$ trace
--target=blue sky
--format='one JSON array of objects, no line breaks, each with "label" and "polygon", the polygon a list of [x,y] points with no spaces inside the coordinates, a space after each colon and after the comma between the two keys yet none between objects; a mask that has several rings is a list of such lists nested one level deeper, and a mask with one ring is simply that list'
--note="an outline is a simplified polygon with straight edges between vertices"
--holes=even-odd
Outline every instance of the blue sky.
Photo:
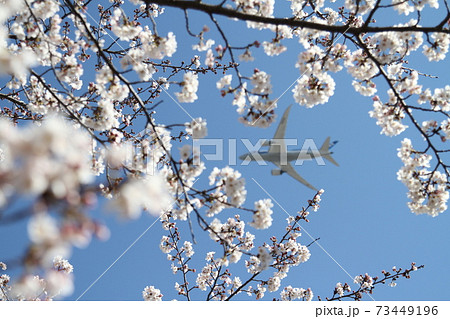
[{"label": "blue sky", "polygon": [[[237,121],[238,115],[231,103],[231,97],[222,98],[214,85],[221,75],[200,75],[199,98],[194,104],[182,104],[191,116],[207,118],[209,138],[223,139],[226,146],[228,139],[238,139],[237,154],[245,153],[246,149],[239,139],[247,138],[254,144],[260,138],[271,138],[285,109],[293,104],[288,122],[286,138],[313,139],[319,147],[327,136],[340,141],[334,148],[334,158],[341,166],[330,165],[318,166],[313,160],[296,167],[297,171],[314,186],[325,189],[319,211],[310,214],[310,222],[303,227],[314,238],[320,237],[319,246],[314,244],[310,247],[311,259],[290,271],[282,286],[311,287],[316,296],[330,297],[337,282],[353,283],[351,277],[361,274],[381,275],[381,269],[390,270],[391,266],[408,267],[412,261],[426,268],[412,274],[409,280],[399,279],[396,287],[378,286],[373,296],[374,300],[446,300],[450,299],[449,283],[445,271],[450,261],[448,225],[450,221],[448,211],[437,217],[413,215],[407,207],[406,188],[395,176],[402,164],[396,151],[404,137],[411,138],[414,146],[424,143],[411,128],[397,137],[390,138],[379,134],[380,130],[368,113],[372,108],[372,100],[356,93],[351,85],[351,80],[345,70],[333,76],[336,83],[335,94],[327,104],[308,109],[295,104],[290,88],[278,101],[276,124],[266,129],[246,127]],[[136,221],[120,221],[111,213],[100,208],[92,213],[107,223],[111,230],[111,239],[106,242],[94,241],[86,249],[75,249],[70,260],[75,269],[75,293],[66,300],[76,300],[144,231],[148,230],[83,296],[80,300],[140,300],[143,287],[153,285],[161,290],[166,301],[175,298],[182,300],[173,289],[175,281],[181,282],[181,275],[172,275],[169,262],[157,246],[164,232],[158,221],[153,225],[155,218],[146,214]],[[294,215],[315,193],[286,175],[272,176],[269,171],[275,166],[259,166],[253,162],[246,166],[233,166],[245,177],[248,196],[244,206],[253,208],[254,201],[270,196],[281,205],[274,204],[274,223],[268,231],[247,229],[255,234],[261,243],[273,235],[281,234],[286,224],[287,212]],[[255,52],[255,63],[242,64],[241,72],[250,74],[255,67],[272,74],[273,98],[280,96],[300,75],[294,64],[302,47],[295,39],[288,42],[289,50],[276,59],[265,57],[261,49]],[[190,59],[183,56],[193,43],[184,30],[184,22],[181,11],[167,9],[166,15],[175,14],[169,25],[163,17],[158,21],[158,30],[162,34],[173,30],[177,36],[178,50],[175,59]],[[0,256],[12,256],[24,247],[25,222],[2,229],[2,236],[9,244],[0,246]],[[154,115],[158,123],[184,123],[191,120],[168,95],[162,94],[163,103]],[[205,237],[195,224],[199,243],[193,247],[196,252],[191,263],[199,272],[204,264],[205,252],[220,249]],[[420,54],[411,66],[425,67],[424,72],[439,75],[440,79],[423,81],[433,87],[442,87],[449,83],[449,75],[442,71],[444,63],[427,66]],[[256,34],[258,40],[264,40],[263,33],[248,31],[222,18],[227,32],[238,32],[243,35],[240,39],[229,36],[235,46]],[[213,168],[226,166],[228,155],[225,148],[225,160],[205,163],[207,168],[197,185],[207,185],[209,174]],[[242,267],[230,267],[232,274],[239,274],[243,281],[248,277]],[[236,211],[228,209],[218,215],[224,220],[234,215]],[[196,19],[191,28],[197,31],[207,22]],[[303,233],[301,243],[308,244],[313,240]],[[266,293],[266,300],[280,297],[278,293]],[[189,230],[183,225],[184,240],[190,240]],[[212,30],[205,35],[221,43]],[[380,84],[379,94],[384,99],[385,91]],[[193,298],[204,299],[206,294],[195,294]],[[174,144],[174,150],[189,141]],[[272,273],[268,269],[262,278],[268,278]],[[247,221],[252,217],[238,212]],[[196,276],[191,274],[190,281],[194,285]],[[168,93],[179,91],[174,85]],[[24,237],[18,238],[19,231]]]}]

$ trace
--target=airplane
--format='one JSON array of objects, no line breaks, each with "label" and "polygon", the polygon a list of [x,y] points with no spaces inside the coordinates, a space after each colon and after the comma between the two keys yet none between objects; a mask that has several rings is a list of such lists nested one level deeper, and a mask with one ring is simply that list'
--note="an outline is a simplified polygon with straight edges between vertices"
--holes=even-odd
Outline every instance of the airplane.
[{"label": "airplane", "polygon": [[271,162],[279,168],[271,171],[271,175],[279,175],[286,173],[309,188],[316,191],[318,190],[309,183],[296,172],[290,163],[290,162],[298,160],[307,160],[319,157],[323,157],[338,167],[340,165],[335,161],[331,155],[334,153],[329,150],[338,142],[336,141],[330,144],[330,138],[328,136],[319,150],[310,150],[304,151],[298,150],[288,151],[284,139],[288,117],[291,107],[290,105],[284,113],[272,140],[266,140],[260,147],[270,146],[268,151],[262,151],[252,152],[244,154],[239,157],[242,160],[247,160],[254,161],[263,160]]}]

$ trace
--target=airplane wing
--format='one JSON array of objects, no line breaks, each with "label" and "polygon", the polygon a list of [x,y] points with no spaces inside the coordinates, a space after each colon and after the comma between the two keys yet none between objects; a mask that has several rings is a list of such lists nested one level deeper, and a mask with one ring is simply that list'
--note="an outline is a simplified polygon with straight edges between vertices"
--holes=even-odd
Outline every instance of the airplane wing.
[{"label": "airplane wing", "polygon": [[295,179],[309,188],[313,190],[317,191],[317,189],[300,176],[291,165],[289,162],[287,165],[281,165],[277,163],[273,163],[275,164],[284,172],[285,172]]},{"label": "airplane wing", "polygon": [[282,140],[283,138],[284,140],[287,123],[288,116],[291,108],[291,106],[289,106],[284,113],[281,119],[273,139],[277,140],[275,145],[271,145],[268,151],[270,153],[281,153],[281,150],[286,150],[286,148]]}]

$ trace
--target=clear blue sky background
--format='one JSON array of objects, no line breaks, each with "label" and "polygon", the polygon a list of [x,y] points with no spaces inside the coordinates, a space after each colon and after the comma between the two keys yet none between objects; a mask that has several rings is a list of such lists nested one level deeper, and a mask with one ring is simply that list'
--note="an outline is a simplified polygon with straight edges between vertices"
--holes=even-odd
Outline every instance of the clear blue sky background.
[{"label": "clear blue sky background", "polygon": [[[327,104],[308,109],[295,104],[290,90],[279,100],[276,124],[267,129],[245,127],[237,121],[238,115],[231,103],[231,97],[222,98],[214,84],[222,75],[200,75],[199,99],[194,104],[182,104],[191,116],[207,118],[209,138],[229,139],[249,138],[254,144],[260,138],[272,138],[279,119],[288,105],[293,104],[288,123],[286,137],[302,139],[312,138],[319,147],[327,136],[340,141],[334,148],[334,157],[341,167],[331,165],[319,166],[313,161],[296,168],[303,177],[316,187],[325,189],[320,210],[310,215],[311,222],[303,227],[314,238],[320,237],[319,243],[329,254],[325,253],[318,245],[311,245],[311,260],[290,271],[282,286],[311,287],[316,296],[330,297],[337,282],[353,283],[347,272],[353,277],[360,274],[381,275],[380,271],[394,267],[409,267],[411,261],[425,265],[425,269],[415,272],[410,280],[400,279],[396,288],[378,285],[373,296],[375,300],[448,300],[450,296],[446,271],[450,261],[448,228],[450,215],[447,211],[435,218],[413,215],[407,207],[406,187],[395,177],[402,164],[396,151],[404,137],[412,138],[414,146],[422,145],[422,139],[411,129],[397,137],[390,138],[379,134],[380,130],[368,113],[372,108],[372,100],[356,93],[351,85],[351,79],[345,71],[333,75],[336,83],[335,94]],[[140,300],[143,288],[149,284],[161,289],[165,300],[175,299],[184,300],[173,289],[175,281],[181,282],[180,275],[172,275],[170,264],[158,247],[161,236],[165,234],[158,221],[80,300]],[[75,293],[66,300],[75,300],[155,221],[154,217],[144,214],[139,220],[123,222],[102,208],[93,213],[110,226],[111,238],[106,242],[93,241],[87,249],[75,249],[70,260],[75,269]],[[254,201],[269,197],[253,180],[257,181],[282,207],[275,204],[272,227],[267,231],[256,230],[247,225],[248,230],[256,235],[259,242],[268,241],[270,235],[281,235],[286,224],[286,213],[295,214],[315,193],[286,175],[274,176],[270,175],[271,164],[265,167],[252,163],[247,166],[235,166],[245,177],[248,194],[245,206],[253,208]],[[250,74],[255,67],[272,74],[273,98],[277,97],[299,77],[299,70],[294,68],[298,53],[304,49],[295,39],[287,42],[289,50],[277,58],[267,58],[260,49],[255,52],[256,62],[243,64],[241,71]],[[163,35],[172,30],[177,35],[178,48],[175,59],[190,61],[192,41],[184,29],[184,19],[181,11],[168,9],[158,22],[158,30]],[[0,246],[0,256],[14,256],[24,248],[26,223],[22,222],[1,230],[2,236],[9,244]],[[242,24],[219,18],[233,45],[239,46],[252,37],[261,41],[268,39],[267,32],[248,31]],[[183,123],[191,120],[167,95],[163,94],[164,103],[159,107],[156,115],[157,123]],[[421,71],[441,76],[437,80],[421,82],[433,87],[442,87],[449,83],[449,75],[444,70],[445,63],[427,66],[427,61],[419,54],[410,66],[427,67]],[[204,264],[205,252],[221,249],[195,226],[199,244],[193,246],[197,253],[191,263],[199,272]],[[198,31],[205,23],[213,30],[205,36],[222,43],[205,15],[191,13],[193,31]],[[224,161],[206,162],[206,170],[198,185],[207,185],[209,173],[216,166],[220,168],[227,165],[228,153],[226,148]],[[240,268],[230,267],[231,272],[240,276],[243,281],[249,276]],[[223,220],[234,215],[237,211],[229,209],[217,216]],[[237,155],[247,152],[244,145],[237,141]],[[304,232],[301,243],[308,244],[313,240]],[[279,298],[279,292],[267,293],[265,299]],[[189,233],[184,224],[181,228],[186,240],[190,240]],[[385,21],[394,21],[399,17],[393,12]],[[380,85],[378,94],[385,100],[384,86]],[[196,293],[193,298],[203,300],[206,295]],[[168,92],[172,93],[180,90],[174,85]],[[191,274],[189,281],[194,285],[196,276]],[[239,211],[244,220],[252,219]],[[268,270],[263,278],[267,279],[272,271]],[[174,150],[184,144],[174,143]]]}]

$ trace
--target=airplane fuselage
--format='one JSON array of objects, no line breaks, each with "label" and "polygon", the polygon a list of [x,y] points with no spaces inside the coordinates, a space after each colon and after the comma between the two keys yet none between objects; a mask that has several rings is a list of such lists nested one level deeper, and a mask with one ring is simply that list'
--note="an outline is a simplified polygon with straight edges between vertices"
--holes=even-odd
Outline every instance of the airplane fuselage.
[{"label": "airplane fuselage", "polygon": [[284,153],[258,152],[248,153],[240,157],[243,160],[247,158],[247,160],[256,161],[262,159],[265,161],[276,163],[282,163],[283,161],[290,162],[300,160],[309,160],[332,154],[328,151],[325,155],[317,150],[311,151],[313,150],[294,150],[292,151],[288,151]]},{"label": "airplane fuselage", "polygon": [[295,165],[301,165],[302,161],[315,159],[318,165],[326,165],[322,158],[323,157],[338,167],[340,165],[332,158],[330,148],[337,142],[330,143],[330,137],[327,137],[322,146],[318,149],[315,147],[306,148],[304,143],[303,150],[294,150],[288,151],[285,139],[285,135],[287,119],[291,106],[289,106],[284,113],[281,119],[274,136],[272,140],[265,140],[261,147],[269,146],[268,151],[256,151],[242,155],[238,158],[245,161],[260,161],[271,162],[279,168],[271,170],[272,175],[279,175],[286,173],[296,180],[313,190],[317,191],[317,189],[298,174],[290,163],[295,161]]}]

